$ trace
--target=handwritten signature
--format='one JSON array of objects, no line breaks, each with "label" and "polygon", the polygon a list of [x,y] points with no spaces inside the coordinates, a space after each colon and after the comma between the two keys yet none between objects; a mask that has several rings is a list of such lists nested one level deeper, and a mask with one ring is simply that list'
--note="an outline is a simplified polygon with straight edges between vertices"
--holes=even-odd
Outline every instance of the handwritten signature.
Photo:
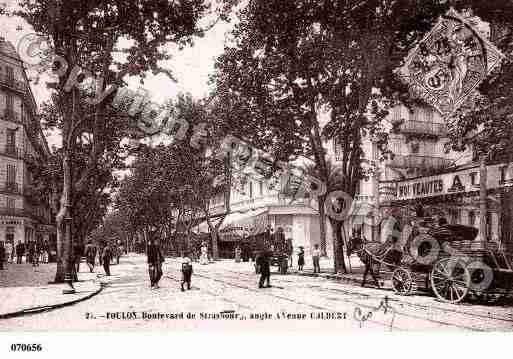
[{"label": "handwritten signature", "polygon": [[392,316],[389,326],[390,331],[392,331],[396,314],[395,309],[390,305],[388,296],[385,296],[381,301],[377,307],[372,308],[369,310],[363,310],[362,308],[358,307],[355,308],[353,316],[354,320],[358,322],[361,329],[363,327],[364,323],[371,319],[374,314],[381,312],[386,315],[386,314],[390,313]]}]

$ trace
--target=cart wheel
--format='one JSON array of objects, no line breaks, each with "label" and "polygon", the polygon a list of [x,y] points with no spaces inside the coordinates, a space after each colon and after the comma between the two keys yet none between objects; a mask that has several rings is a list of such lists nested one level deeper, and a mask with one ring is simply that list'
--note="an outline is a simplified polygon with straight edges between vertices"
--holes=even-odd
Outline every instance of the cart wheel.
[{"label": "cart wheel", "polygon": [[397,294],[404,295],[409,295],[413,294],[416,290],[416,283],[413,279],[412,275],[410,271],[401,267],[397,267],[394,271],[392,275],[392,285],[394,290]]},{"label": "cart wheel", "polygon": [[431,272],[431,283],[433,291],[440,300],[451,303],[459,303],[466,297],[469,291],[470,279],[470,274],[464,262],[458,259],[444,258],[435,263]]}]

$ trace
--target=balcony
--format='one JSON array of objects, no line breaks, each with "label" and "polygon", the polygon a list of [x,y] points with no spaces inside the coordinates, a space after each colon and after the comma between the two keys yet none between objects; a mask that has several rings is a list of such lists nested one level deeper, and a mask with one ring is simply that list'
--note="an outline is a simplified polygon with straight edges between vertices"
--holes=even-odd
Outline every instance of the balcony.
[{"label": "balcony", "polygon": [[42,213],[38,213],[38,211],[31,207],[24,208],[0,207],[0,216],[7,216],[22,217],[31,218],[37,220],[42,223],[52,224],[52,219],[48,220]]},{"label": "balcony", "polygon": [[453,161],[445,158],[429,156],[413,155],[395,155],[394,158],[388,161],[387,165],[392,168],[416,168],[430,170],[438,170],[446,168],[453,164]]},{"label": "balcony", "polygon": [[4,74],[0,74],[0,85],[8,88],[14,91],[20,92],[20,93],[24,94],[28,93],[26,84],[24,82],[18,81],[11,77],[9,77]]},{"label": "balcony", "polygon": [[448,133],[446,125],[441,123],[427,122],[411,120],[407,120],[400,124],[400,132],[404,134],[421,136],[422,137],[429,137],[434,138],[445,137]]},{"label": "balcony", "polygon": [[20,114],[16,112],[11,109],[5,109],[1,115],[3,119],[3,120],[12,122],[23,123],[21,122],[22,120]]},{"label": "balcony", "polygon": [[24,150],[21,148],[11,145],[7,145],[2,148],[1,146],[0,149],[0,155],[2,155],[20,159],[24,158]]},{"label": "balcony", "polygon": [[0,192],[11,194],[21,194],[19,185],[17,184],[19,183],[11,182],[5,182],[0,184]]}]

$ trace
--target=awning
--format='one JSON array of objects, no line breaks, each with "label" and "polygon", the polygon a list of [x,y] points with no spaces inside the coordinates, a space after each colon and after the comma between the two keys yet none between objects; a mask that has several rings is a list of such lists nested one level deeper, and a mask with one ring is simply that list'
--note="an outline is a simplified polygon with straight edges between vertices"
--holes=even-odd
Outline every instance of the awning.
[{"label": "awning", "polygon": [[[225,218],[219,232],[237,232],[242,236],[243,232],[247,232],[247,234],[254,234],[253,232],[259,233],[264,230],[260,227],[264,227],[267,221],[263,220],[263,214],[268,212],[268,208],[261,208],[253,210],[248,210],[244,212],[237,212],[231,213]],[[209,228],[207,222],[205,221],[194,227],[194,232],[199,233],[209,233]]]},{"label": "awning", "polygon": [[259,209],[244,211],[246,212],[237,212],[229,214],[225,219],[221,228],[221,230],[227,228],[237,228],[241,230],[246,230],[250,231],[256,225],[255,221],[257,216],[259,216],[268,211],[268,208],[259,208]]}]

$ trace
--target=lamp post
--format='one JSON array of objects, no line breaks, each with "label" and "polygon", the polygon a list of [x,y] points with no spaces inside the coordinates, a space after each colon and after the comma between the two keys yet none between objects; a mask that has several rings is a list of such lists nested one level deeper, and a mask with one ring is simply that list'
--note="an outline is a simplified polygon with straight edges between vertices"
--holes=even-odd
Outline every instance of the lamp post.
[{"label": "lamp post", "polygon": [[72,258],[73,258],[72,248],[71,228],[72,218],[70,215],[69,206],[67,206],[66,217],[64,218],[65,230],[67,253],[70,258],[65,264],[66,265],[65,272],[65,276],[64,280],[70,288],[63,289],[63,294],[75,294],[76,291],[73,285],[73,276],[72,272],[73,264]]}]

